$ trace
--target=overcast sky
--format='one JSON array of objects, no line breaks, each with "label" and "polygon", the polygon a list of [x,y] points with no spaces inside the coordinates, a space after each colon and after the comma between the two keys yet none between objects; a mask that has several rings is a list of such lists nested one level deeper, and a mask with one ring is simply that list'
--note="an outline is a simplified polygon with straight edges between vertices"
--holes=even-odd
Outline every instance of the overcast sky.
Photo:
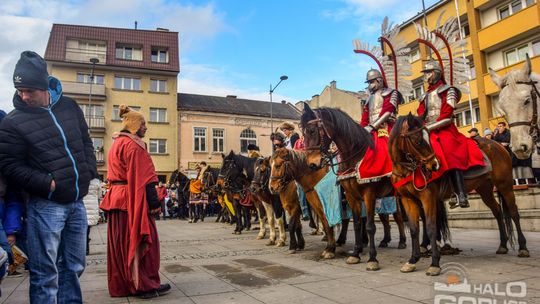
[{"label": "overcast sky", "polygon": [[[365,72],[375,64],[367,57],[353,53],[352,39],[358,38],[375,44],[380,33],[380,25],[385,15],[396,23],[402,23],[422,10],[421,0],[259,0],[218,0],[214,1],[152,0],[94,0],[88,1],[22,0],[2,0],[0,6],[0,109],[11,110],[13,93],[12,72],[21,51],[34,50],[43,55],[53,23],[73,24],[133,28],[136,20],[140,29],[153,29],[160,27],[179,32],[180,50],[180,69],[178,90],[183,93],[223,96],[231,94],[242,98],[269,100],[269,85],[278,83],[280,75],[288,75],[289,79],[281,84],[274,93],[274,101],[285,100],[292,102],[309,99],[315,94],[319,94],[330,81],[336,80],[338,88],[353,91],[364,90]],[[427,7],[433,4],[436,0],[426,0]]]}]

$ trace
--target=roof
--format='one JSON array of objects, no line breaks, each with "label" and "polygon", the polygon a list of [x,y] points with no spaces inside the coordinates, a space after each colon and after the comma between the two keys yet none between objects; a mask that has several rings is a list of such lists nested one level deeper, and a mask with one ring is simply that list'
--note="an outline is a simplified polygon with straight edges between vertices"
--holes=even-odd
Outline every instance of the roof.
[{"label": "roof", "polygon": [[[195,111],[230,114],[243,115],[262,117],[270,117],[270,113],[271,109],[270,102],[257,100],[241,99],[234,97],[225,97],[202,95],[182,93],[177,93],[177,107],[179,111]],[[277,118],[295,120],[300,120],[300,111],[290,103],[278,103],[274,102],[272,105],[272,117]]]},{"label": "roof", "polygon": [[[61,24],[53,24],[44,57],[48,61],[73,62],[66,59],[66,41],[69,39],[76,39],[98,41],[102,41],[106,43],[106,63],[101,62],[98,64],[104,64],[110,66],[147,69],[164,71],[179,72],[178,32],[173,32],[165,30],[146,30],[90,26]],[[143,61],[117,59],[115,53],[117,43],[133,45],[141,45],[143,48]],[[169,57],[169,63],[159,63],[151,61],[151,51],[152,47],[158,47],[167,49]]]}]

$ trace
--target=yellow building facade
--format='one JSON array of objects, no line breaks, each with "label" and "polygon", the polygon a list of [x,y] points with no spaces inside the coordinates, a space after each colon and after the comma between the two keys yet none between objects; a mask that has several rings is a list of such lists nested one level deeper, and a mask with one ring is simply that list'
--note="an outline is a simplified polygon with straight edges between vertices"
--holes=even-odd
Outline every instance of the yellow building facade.
[{"label": "yellow building facade", "polygon": [[501,75],[513,69],[522,68],[526,52],[531,58],[533,71],[540,72],[540,6],[536,0],[515,0],[511,1],[489,0],[444,0],[437,3],[426,10],[425,20],[423,14],[416,15],[402,24],[400,34],[411,47],[410,60],[412,67],[412,74],[411,78],[414,90],[410,96],[406,97],[406,102],[399,106],[399,113],[403,115],[410,112],[415,113],[418,106],[418,99],[425,91],[421,70],[424,62],[428,57],[426,48],[416,42],[417,36],[413,22],[423,25],[427,24],[428,29],[434,30],[439,15],[444,11],[443,21],[450,17],[459,17],[463,38],[467,40],[467,57],[470,63],[470,94],[464,94],[455,112],[456,116],[456,124],[461,132],[466,134],[473,125],[480,130],[481,136],[485,128],[494,129],[498,122],[504,119],[494,106],[498,99],[499,88],[491,81],[487,68],[491,68]]},{"label": "yellow building facade", "polygon": [[177,94],[177,76],[179,72],[178,43],[178,33],[160,29],[155,31],[54,24],[51,33],[45,55],[50,74],[61,81],[64,94],[75,99],[83,111],[90,130],[90,135],[94,144],[99,173],[103,179],[107,179],[107,154],[112,143],[113,133],[121,130],[122,126],[118,111],[119,105],[125,104],[143,113],[146,119],[148,130],[144,139],[154,162],[159,179],[165,182],[178,165],[177,114],[176,106]]}]

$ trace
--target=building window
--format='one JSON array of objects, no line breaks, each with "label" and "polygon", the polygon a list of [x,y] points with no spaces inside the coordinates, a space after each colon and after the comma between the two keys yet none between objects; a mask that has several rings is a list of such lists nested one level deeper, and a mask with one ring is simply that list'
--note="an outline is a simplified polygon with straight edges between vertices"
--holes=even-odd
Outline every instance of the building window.
[{"label": "building window", "polygon": [[117,59],[142,61],[142,47],[140,46],[126,45],[117,45],[116,48],[116,57]]},{"label": "building window", "polygon": [[256,133],[251,129],[245,129],[240,133],[240,138],[241,152],[246,153],[247,151],[247,147],[250,143],[251,144],[257,145],[257,140]]},{"label": "building window", "polygon": [[139,91],[141,87],[141,79],[137,78],[120,76],[115,76],[115,87],[116,89],[129,90],[134,90]]},{"label": "building window", "polygon": [[213,147],[213,152],[224,152],[224,129],[212,129]]},{"label": "building window", "polygon": [[461,25],[461,31],[462,37],[466,37],[470,35],[470,30],[468,22],[462,22]]},{"label": "building window", "polygon": [[153,92],[167,92],[167,80],[163,80],[151,79],[150,82],[150,91]]},{"label": "building window", "polygon": [[[472,123],[472,118],[470,109],[466,109],[462,111],[461,111],[456,114],[456,124],[459,128],[460,127],[473,124]],[[476,107],[473,107],[475,118],[475,122],[481,121],[480,120],[480,111],[478,106],[474,106]]]},{"label": "building window", "polygon": [[409,55],[409,63],[411,63],[420,59],[420,52],[419,48],[418,48],[411,50],[411,51]]},{"label": "building window", "polygon": [[166,154],[166,139],[150,139],[149,142],[149,152],[153,154]]},{"label": "building window", "polygon": [[193,151],[196,152],[206,152],[206,128],[200,127],[194,127],[194,146]]},{"label": "building window", "polygon": [[[89,73],[77,73],[77,82],[82,83],[87,83],[87,84],[91,83],[91,74]],[[94,74],[93,80],[93,84],[97,84],[102,85],[104,84],[104,75],[102,75]]]},{"label": "building window", "polygon": [[167,109],[161,108],[150,108],[150,117],[149,122],[166,123],[167,121]]},{"label": "building window", "polygon": [[67,39],[66,42],[66,60],[71,61],[75,61],[79,62],[90,63],[90,58],[95,58],[99,59],[99,64],[106,64],[106,55],[107,51],[106,42],[102,41],[83,40]]},{"label": "building window", "polygon": [[152,48],[151,53],[151,60],[152,62],[161,63],[168,63],[168,53],[166,49],[158,48]]},{"label": "building window", "polygon": [[526,59],[526,54],[529,50],[529,45],[525,44],[504,52],[505,56],[505,66],[513,65],[514,64],[518,62],[522,61]]},{"label": "building window", "polygon": [[509,16],[518,12],[524,8],[534,4],[536,0],[515,0],[517,1],[512,1],[498,8],[498,14],[499,20],[503,19]]},{"label": "building window", "polygon": [[540,54],[540,39],[539,41],[533,42],[532,45],[532,52],[533,56],[539,56]]},{"label": "building window", "polygon": [[418,100],[421,98],[424,93],[424,88],[423,84],[419,84],[421,85],[415,86],[413,88],[412,95],[409,96],[409,101]]},{"label": "building window", "polygon": [[103,138],[91,137],[91,139],[94,149],[95,152],[103,152],[104,143],[104,139]]},{"label": "building window", "polygon": [[[113,121],[120,121],[121,119],[119,115],[119,105],[113,105],[113,109],[112,118]],[[136,111],[140,112],[141,107],[137,106],[128,106],[132,109]]]}]

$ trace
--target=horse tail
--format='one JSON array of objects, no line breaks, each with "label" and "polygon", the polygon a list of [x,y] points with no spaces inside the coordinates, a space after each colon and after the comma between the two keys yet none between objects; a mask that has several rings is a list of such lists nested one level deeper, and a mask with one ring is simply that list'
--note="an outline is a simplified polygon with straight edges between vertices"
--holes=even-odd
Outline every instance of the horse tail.
[{"label": "horse tail", "polygon": [[437,202],[437,231],[440,236],[442,241],[451,241],[451,235],[448,222],[448,218],[444,200],[438,199]]},{"label": "horse tail", "polygon": [[507,204],[507,202],[504,198],[500,191],[497,191],[498,198],[501,206],[503,220],[505,225],[506,232],[510,246],[513,250],[515,247],[515,242],[514,229],[511,216],[510,216]]}]

